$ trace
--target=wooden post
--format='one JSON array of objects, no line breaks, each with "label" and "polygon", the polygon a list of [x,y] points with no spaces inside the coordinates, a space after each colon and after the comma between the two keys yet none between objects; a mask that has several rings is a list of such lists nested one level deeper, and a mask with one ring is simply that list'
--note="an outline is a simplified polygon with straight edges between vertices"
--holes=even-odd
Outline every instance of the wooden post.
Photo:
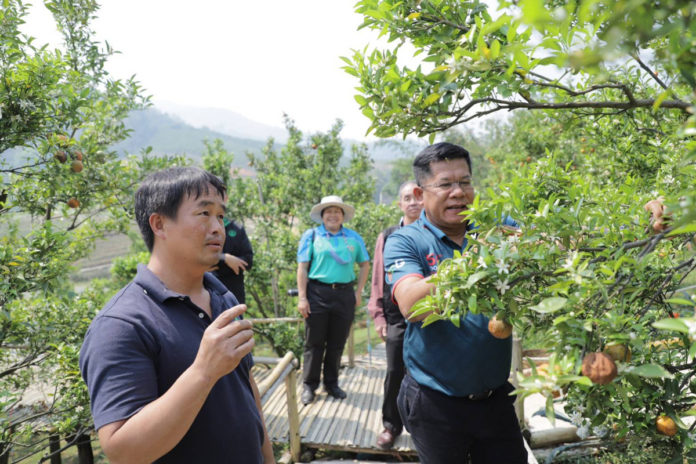
[{"label": "wooden post", "polygon": [[82,434],[77,437],[77,441],[76,445],[78,450],[78,460],[79,464],[94,464],[93,451],[91,445],[91,439],[89,434]]},{"label": "wooden post", "polygon": [[[512,350],[511,377],[511,382],[515,388],[519,388],[519,382],[517,377],[517,373],[522,371],[522,350],[521,339],[513,335]],[[524,401],[518,396],[515,401],[515,405],[514,405],[519,424],[522,429],[526,428],[524,413]]]},{"label": "wooden post", "polygon": [[297,405],[297,399],[296,386],[297,382],[296,377],[296,370],[293,368],[286,377],[285,381],[287,401],[290,451],[293,462],[300,462],[301,445],[300,428],[300,423]]},{"label": "wooden post", "polygon": [[60,449],[60,438],[57,434],[53,434],[49,436],[50,464],[62,464]]},{"label": "wooden post", "polygon": [[349,363],[349,367],[352,368],[354,367],[354,328],[355,324],[352,324],[350,328],[349,336],[348,341],[348,349]]}]

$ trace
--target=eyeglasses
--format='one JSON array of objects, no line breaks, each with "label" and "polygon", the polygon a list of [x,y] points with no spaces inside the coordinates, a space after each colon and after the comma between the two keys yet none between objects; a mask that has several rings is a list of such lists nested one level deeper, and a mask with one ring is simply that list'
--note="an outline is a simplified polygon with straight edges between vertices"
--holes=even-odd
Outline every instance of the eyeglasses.
[{"label": "eyeglasses", "polygon": [[445,182],[434,184],[421,185],[422,188],[430,188],[444,192],[449,192],[454,189],[455,185],[458,185],[462,191],[468,191],[473,190],[473,186],[470,179],[463,179],[463,180],[452,182]]}]

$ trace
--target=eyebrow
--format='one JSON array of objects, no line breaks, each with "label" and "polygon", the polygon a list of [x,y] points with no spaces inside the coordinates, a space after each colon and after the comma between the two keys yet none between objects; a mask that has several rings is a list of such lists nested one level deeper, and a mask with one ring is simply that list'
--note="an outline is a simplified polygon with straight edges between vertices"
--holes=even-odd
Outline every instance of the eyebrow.
[{"label": "eyebrow", "polygon": [[206,200],[201,200],[197,203],[197,207],[202,208],[207,207],[212,205],[215,206],[220,206],[223,210],[224,213],[227,213],[227,209],[225,205],[221,203],[217,203],[212,201]]}]

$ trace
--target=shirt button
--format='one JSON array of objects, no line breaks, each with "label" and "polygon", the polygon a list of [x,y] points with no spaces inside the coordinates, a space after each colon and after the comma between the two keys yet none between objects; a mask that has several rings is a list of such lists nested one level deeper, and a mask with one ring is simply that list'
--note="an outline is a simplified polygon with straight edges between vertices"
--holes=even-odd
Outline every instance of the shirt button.
[{"label": "shirt button", "polygon": [[202,319],[205,317],[204,314],[205,313],[199,313],[199,318]]},{"label": "shirt button", "polygon": [[147,290],[146,289],[142,290],[144,291],[144,294],[148,294]]}]

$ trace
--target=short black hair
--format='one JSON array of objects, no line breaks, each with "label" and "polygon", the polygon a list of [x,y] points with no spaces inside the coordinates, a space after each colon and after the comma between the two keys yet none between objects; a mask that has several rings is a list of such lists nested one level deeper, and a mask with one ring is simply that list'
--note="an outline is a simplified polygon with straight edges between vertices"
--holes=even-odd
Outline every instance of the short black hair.
[{"label": "short black hair", "polygon": [[470,172],[473,173],[469,151],[460,146],[446,142],[441,142],[429,146],[422,150],[415,158],[413,164],[413,170],[415,179],[420,187],[432,174],[430,166],[432,162],[438,162],[457,159],[465,159],[468,165]]},{"label": "short black hair", "polygon": [[224,200],[226,193],[226,187],[218,177],[200,168],[194,167],[172,167],[151,174],[143,180],[135,195],[135,217],[148,250],[152,252],[154,244],[154,234],[149,223],[149,218],[152,214],[156,213],[175,220],[178,210],[185,196],[189,195],[196,199],[203,194],[207,194],[212,186]]}]

